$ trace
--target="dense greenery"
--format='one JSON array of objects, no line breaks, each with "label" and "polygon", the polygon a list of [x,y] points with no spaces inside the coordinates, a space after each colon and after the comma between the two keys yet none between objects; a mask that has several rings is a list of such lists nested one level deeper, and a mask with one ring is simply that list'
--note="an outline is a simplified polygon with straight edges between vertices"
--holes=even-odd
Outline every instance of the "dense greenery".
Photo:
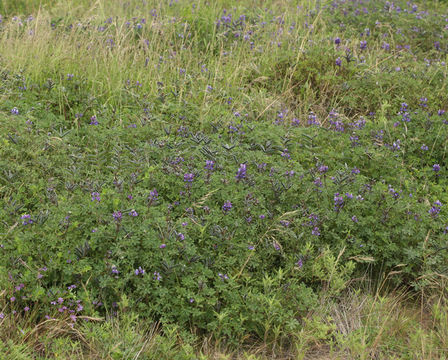
[{"label": "dense greenery", "polygon": [[185,336],[212,334],[214,338],[238,345],[248,340],[285,341],[305,326],[305,316],[325,299],[336,299],[352,280],[368,272],[373,279],[389,272],[391,284],[425,292],[434,278],[446,276],[448,255],[447,178],[448,117],[447,74],[446,5],[382,1],[284,2],[227,1],[206,3],[202,1],[147,2],[114,0],[76,6],[75,2],[50,2],[38,10],[19,5],[0,18],[0,193],[0,282],[5,295],[0,310],[4,318],[32,313],[35,321],[67,317],[75,325],[81,315],[113,317],[129,310],[164,325],[177,324]]}]

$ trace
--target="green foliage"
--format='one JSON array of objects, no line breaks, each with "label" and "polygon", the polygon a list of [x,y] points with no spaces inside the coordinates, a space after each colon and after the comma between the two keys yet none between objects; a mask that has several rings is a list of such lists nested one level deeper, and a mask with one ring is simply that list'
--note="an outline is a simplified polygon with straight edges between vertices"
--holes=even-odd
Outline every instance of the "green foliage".
[{"label": "green foliage", "polygon": [[[0,25],[0,44],[9,49],[1,59],[0,160],[0,284],[5,291],[4,313],[27,315],[32,308],[35,321],[60,317],[79,325],[81,315],[99,315],[114,319],[129,312],[162,323],[166,332],[212,336],[219,344],[240,344],[250,339],[289,344],[292,335],[322,320],[306,317],[322,301],[338,298],[352,279],[370,271],[374,277],[392,271],[394,284],[424,290],[429,276],[446,273],[447,245],[447,116],[442,110],[447,104],[445,80],[445,40],[437,34],[445,19],[400,11],[370,2],[365,9],[355,2],[339,7],[301,9],[283,3],[270,12],[243,5],[229,10],[199,2],[195,8],[190,3],[139,7],[131,0],[132,9],[119,7],[115,18],[110,4],[91,9],[99,18],[81,17],[71,24],[71,15],[57,19],[57,7],[38,21],[7,17]],[[137,339],[132,334],[135,318],[126,324],[123,343],[113,349],[112,358],[125,358]],[[333,325],[316,328],[318,338],[327,341]],[[107,323],[99,339],[105,345],[114,341]],[[178,351],[168,334],[160,352]],[[408,24],[410,16],[422,16],[418,32]],[[436,48],[427,46],[429,39],[440,41]],[[388,23],[393,30],[389,37],[383,36]],[[67,344],[62,341],[51,346],[62,350]],[[369,41],[362,49],[359,41]]]}]

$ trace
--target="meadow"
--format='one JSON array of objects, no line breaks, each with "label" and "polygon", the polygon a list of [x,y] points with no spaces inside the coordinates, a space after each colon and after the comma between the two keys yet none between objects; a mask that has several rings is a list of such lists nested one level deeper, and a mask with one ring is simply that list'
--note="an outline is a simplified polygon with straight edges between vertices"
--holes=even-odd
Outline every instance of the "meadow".
[{"label": "meadow", "polygon": [[326,0],[95,0],[1,0],[0,13],[0,359],[448,359],[448,94],[447,89],[448,3],[444,1]]}]

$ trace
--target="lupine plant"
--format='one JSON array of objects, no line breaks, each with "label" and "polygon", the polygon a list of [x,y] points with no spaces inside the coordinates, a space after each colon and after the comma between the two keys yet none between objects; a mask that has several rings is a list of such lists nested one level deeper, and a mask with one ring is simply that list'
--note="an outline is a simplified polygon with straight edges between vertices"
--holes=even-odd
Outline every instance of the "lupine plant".
[{"label": "lupine plant", "polygon": [[319,298],[337,298],[351,280],[369,271],[374,276],[394,271],[393,284],[419,291],[426,289],[428,276],[446,276],[448,212],[448,124],[446,87],[447,19],[428,4],[399,1],[312,1],[309,8],[286,1],[254,8],[244,1],[214,2],[197,1],[145,2],[102,1],[94,16],[79,13],[76,7],[70,8],[70,16],[58,16],[61,9],[42,10],[39,17],[12,15],[9,9],[0,19],[0,100],[0,282],[9,299],[0,310],[3,317],[36,310],[39,319],[70,318],[74,327],[82,315],[116,315],[119,310],[130,308],[146,318],[230,341],[237,344],[251,337],[267,341],[286,341],[306,324],[305,315],[319,305]]}]

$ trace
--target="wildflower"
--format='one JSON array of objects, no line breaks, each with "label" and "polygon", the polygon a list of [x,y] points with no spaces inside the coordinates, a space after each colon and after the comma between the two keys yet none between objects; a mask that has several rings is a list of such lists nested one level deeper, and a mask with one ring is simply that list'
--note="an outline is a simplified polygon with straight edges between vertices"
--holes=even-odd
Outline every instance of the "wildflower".
[{"label": "wildflower", "polygon": [[339,193],[335,193],[334,196],[334,207],[335,211],[340,211],[340,210],[344,205],[344,200],[342,195],[341,197]]},{"label": "wildflower", "polygon": [[119,273],[119,271],[115,265],[112,265],[111,270],[112,274],[118,275]]},{"label": "wildflower", "polygon": [[442,204],[439,200],[438,200],[434,202],[433,205],[429,211],[428,211],[431,216],[436,217],[437,217],[441,210]]},{"label": "wildflower", "polygon": [[289,227],[290,223],[290,222],[286,220],[282,220],[281,219],[280,224],[285,227]]},{"label": "wildflower", "polygon": [[74,74],[69,74],[71,73],[67,74],[67,80],[72,80],[74,78]]},{"label": "wildflower", "polygon": [[135,210],[131,210],[129,213],[130,216],[137,217],[138,215],[138,214]]},{"label": "wildflower", "polygon": [[433,171],[435,172],[439,172],[441,168],[439,164],[434,164],[433,167]]},{"label": "wildflower", "polygon": [[351,218],[353,222],[358,223],[358,220],[356,216],[352,216],[352,218]]},{"label": "wildflower", "polygon": [[145,270],[140,267],[142,266],[139,266],[137,270],[136,268],[134,272],[136,276],[141,275],[145,274]]},{"label": "wildflower", "polygon": [[166,244],[161,244],[159,247],[159,248],[164,249],[166,246]]},{"label": "wildflower", "polygon": [[19,113],[19,111],[17,107],[13,107],[15,108],[11,109],[11,114],[14,115],[18,115]]},{"label": "wildflower", "polygon": [[282,153],[281,152],[281,156],[289,160],[291,157],[289,153],[289,150],[288,149],[284,149]]},{"label": "wildflower", "polygon": [[31,309],[27,306],[25,306],[24,311],[27,312]]},{"label": "wildflower", "polygon": [[320,230],[318,227],[314,227],[312,231],[312,235],[319,236],[321,235]]},{"label": "wildflower", "polygon": [[193,182],[195,175],[191,173],[186,173],[188,174],[184,174],[184,182],[190,183]]},{"label": "wildflower", "polygon": [[153,279],[157,281],[161,281],[162,279],[162,277],[159,272],[154,272],[153,277]]},{"label": "wildflower", "polygon": [[158,200],[158,195],[159,195],[156,189],[152,189],[154,190],[150,191],[150,196],[149,194],[148,198],[150,202],[151,203]]},{"label": "wildflower", "polygon": [[232,203],[230,201],[226,201],[222,207],[222,209],[225,213],[231,210],[232,208]]},{"label": "wildflower", "polygon": [[115,221],[117,222],[121,221],[122,217],[122,213],[119,211],[115,211],[112,215]]},{"label": "wildflower", "polygon": [[325,174],[328,170],[328,166],[324,165],[320,165],[318,168],[318,171],[323,174],[324,172]]},{"label": "wildflower", "polygon": [[421,146],[421,150],[426,151],[428,150],[428,146],[424,144]]},{"label": "wildflower", "polygon": [[227,274],[218,273],[218,275],[224,282],[224,280],[228,280],[229,278]]},{"label": "wildflower", "polygon": [[342,65],[342,61],[340,57],[338,57],[335,61],[336,66],[340,66],[339,67]]},{"label": "wildflower", "polygon": [[212,160],[206,160],[206,162],[205,169],[211,171],[215,170],[214,169],[215,162]]},{"label": "wildflower", "polygon": [[367,47],[367,41],[364,40],[360,42],[360,48],[361,50],[365,50]]},{"label": "wildflower", "polygon": [[246,164],[240,164],[240,168],[239,166],[237,173],[235,177],[238,181],[239,180],[246,178]]},{"label": "wildflower", "polygon": [[91,201],[95,201],[99,202],[101,201],[100,196],[101,195],[97,192],[92,192],[91,195]]},{"label": "wildflower", "polygon": [[33,222],[33,220],[32,220],[30,215],[29,214],[25,214],[21,216],[21,219],[24,220],[22,224],[25,225],[32,224]]},{"label": "wildflower", "polygon": [[334,42],[336,45],[340,45],[341,41],[342,40],[338,37],[337,36],[334,40]]},{"label": "wildflower", "polygon": [[90,118],[91,122],[90,120],[90,125],[94,125],[95,126],[99,124],[97,120],[97,117],[94,115]]}]

